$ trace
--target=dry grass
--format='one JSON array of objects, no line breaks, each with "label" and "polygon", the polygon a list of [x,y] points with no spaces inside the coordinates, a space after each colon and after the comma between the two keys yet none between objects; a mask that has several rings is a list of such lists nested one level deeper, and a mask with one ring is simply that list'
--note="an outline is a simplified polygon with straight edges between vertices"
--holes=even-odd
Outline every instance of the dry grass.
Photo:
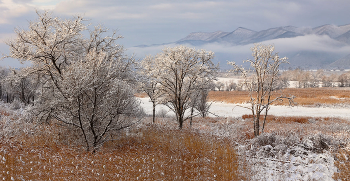
[{"label": "dry grass", "polygon": [[140,98],[144,98],[149,96],[145,93],[143,92],[141,93],[136,93],[135,96]]},{"label": "dry grass", "polygon": [[106,143],[101,150],[94,154],[86,152],[81,149],[57,143],[57,137],[52,134],[40,134],[21,136],[7,142],[3,141],[0,144],[0,179],[11,180],[11,178],[18,180],[139,180],[232,180],[245,179],[239,172],[243,170],[239,165],[237,156],[234,149],[229,142],[222,139],[218,139],[214,137],[200,135],[187,130],[178,130],[166,129],[153,126],[137,130],[132,135],[126,136],[121,136],[117,141]]},{"label": "dry grass", "polygon": [[[350,104],[350,90],[346,89],[319,88],[307,88],[303,89],[289,88],[290,89],[285,89],[281,91],[276,91],[273,96],[278,96],[283,95],[288,96],[293,95],[296,97],[293,101],[299,105],[306,105],[329,104]],[[249,99],[249,93],[245,91],[210,91],[209,94],[209,100],[218,102],[237,103],[246,103]],[[278,102],[277,105],[288,105],[288,100],[283,102]]]},{"label": "dry grass", "polygon": [[336,156],[335,166],[339,169],[339,171],[333,175],[333,179],[336,180],[350,180],[350,151],[348,150],[342,150],[344,149],[340,150],[339,151]]},{"label": "dry grass", "polygon": [[[301,105],[305,106],[323,104],[350,104],[350,89],[332,88],[289,88],[278,91],[274,92],[273,99],[277,96],[283,95],[288,96],[294,95],[296,97],[294,101],[297,105]],[[249,92],[245,91],[209,91],[209,101],[221,102],[241,104],[241,103],[245,103],[249,101]],[[147,97],[147,94],[143,93],[138,93],[134,95],[137,97],[143,98]],[[275,105],[287,105],[289,104],[288,100],[283,102],[276,102]]]},{"label": "dry grass", "polygon": [[[32,134],[25,134],[0,141],[0,179],[11,180],[11,176],[15,180],[138,180],[242,180],[249,179],[252,173],[249,169],[253,166],[242,158],[245,154],[237,155],[232,143],[248,144],[253,137],[252,115],[243,115],[244,122],[239,118],[195,118],[191,129],[186,121],[183,131],[177,130],[177,123],[170,118],[158,118],[157,125],[142,123],[141,128],[129,131],[129,135],[125,134],[115,135],[115,141],[106,143],[96,154],[85,152],[83,148],[71,146],[74,141],[68,143],[62,135],[57,134],[58,126],[45,126],[37,127],[39,131]],[[331,136],[335,139],[347,141],[350,137],[350,123],[346,120],[335,118],[287,117],[279,117],[269,115],[265,128],[265,133],[272,133],[284,137],[294,133],[297,138],[303,139],[320,133]],[[0,112],[2,118],[12,114],[12,112],[4,109]],[[342,167],[337,165],[343,174],[348,171],[342,171]],[[7,119],[12,121],[16,116]]]},{"label": "dry grass", "polygon": [[[336,139],[341,139],[343,140],[350,139],[350,134],[348,131],[350,125],[349,121],[344,119],[331,117],[319,118],[321,117],[311,117],[289,116],[290,117],[282,116],[278,116],[268,115],[267,118],[264,133],[275,133],[279,135],[286,136],[292,132],[302,137],[306,137],[318,134],[322,134],[331,136]],[[245,123],[250,129],[251,133],[247,132],[243,132],[246,134],[246,138],[249,139],[253,138],[253,126],[252,115],[243,115],[242,118],[246,120]],[[260,118],[260,128],[263,124],[263,115]]]},{"label": "dry grass", "polygon": [[[292,117],[278,116],[268,115],[266,118],[266,124],[278,123],[283,124],[301,123],[309,123],[310,118],[311,119],[320,120],[321,118],[303,117],[296,116]],[[253,117],[253,115],[244,115],[243,114],[242,119],[252,119]],[[260,121],[263,121],[264,117],[262,114],[260,117]]]}]

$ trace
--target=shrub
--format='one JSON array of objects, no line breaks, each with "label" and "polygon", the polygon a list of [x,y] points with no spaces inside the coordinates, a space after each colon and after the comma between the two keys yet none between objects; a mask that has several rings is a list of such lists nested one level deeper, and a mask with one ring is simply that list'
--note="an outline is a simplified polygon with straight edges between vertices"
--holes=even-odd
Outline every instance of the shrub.
[{"label": "shrub", "polygon": [[164,109],[159,109],[161,110],[157,111],[156,115],[158,116],[156,117],[160,117],[163,118],[167,117],[167,113],[169,112]]}]

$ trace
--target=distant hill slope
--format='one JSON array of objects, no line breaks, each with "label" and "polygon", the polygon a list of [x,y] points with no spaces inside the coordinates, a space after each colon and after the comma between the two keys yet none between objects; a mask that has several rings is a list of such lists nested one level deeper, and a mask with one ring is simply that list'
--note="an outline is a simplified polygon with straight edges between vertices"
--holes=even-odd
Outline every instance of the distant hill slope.
[{"label": "distant hill slope", "polygon": [[190,34],[184,38],[175,42],[178,44],[189,44],[196,45],[210,43],[214,42],[223,43],[229,43],[233,45],[243,45],[247,44],[260,42],[268,40],[283,38],[291,38],[299,36],[303,36],[312,34],[319,35],[326,35],[333,39],[346,43],[350,43],[350,24],[342,26],[330,25],[323,25],[318,27],[312,28],[300,28],[292,26],[288,26],[272,28],[266,30],[258,31],[251,30],[243,27],[240,27],[235,30],[231,32],[215,31],[217,32],[195,32]]},{"label": "distant hill slope", "polygon": [[[259,31],[252,30],[244,27],[240,27],[231,32],[220,31],[210,32],[194,32],[179,40],[171,43],[165,43],[161,45],[178,44],[182,44],[191,45],[196,47],[200,47],[204,45],[210,45],[214,43],[216,47],[221,46],[225,48],[232,46],[242,46],[266,41],[296,38],[302,39],[302,37],[306,37],[305,40],[300,42],[300,47],[303,47],[303,43],[306,41],[313,41],[312,37],[315,39],[313,35],[320,36],[321,41],[311,42],[310,44],[316,46],[305,51],[299,47],[299,50],[292,51],[288,48],[284,48],[286,52],[280,51],[280,56],[288,56],[290,64],[281,66],[284,68],[292,68],[301,67],[307,69],[316,69],[320,68],[331,69],[337,68],[346,69],[350,69],[350,52],[338,51],[339,48],[345,47],[350,49],[350,24],[340,26],[327,24],[313,28],[305,27],[285,26],[277,27]],[[215,52],[215,62],[220,63],[221,68],[228,69],[227,60],[231,61],[233,60],[239,63],[251,56],[252,54],[240,52],[232,53],[227,51],[221,51],[220,50]],[[323,44],[327,44],[328,47],[333,47],[331,51],[324,48],[318,49]],[[137,47],[150,47],[148,46],[142,45]],[[275,50],[280,50],[277,46]],[[158,45],[150,45],[153,46],[160,46]]]},{"label": "distant hill slope", "polygon": [[334,62],[333,62],[327,66],[331,69],[349,69],[350,67],[350,54],[346,55],[346,56],[339,59]]}]

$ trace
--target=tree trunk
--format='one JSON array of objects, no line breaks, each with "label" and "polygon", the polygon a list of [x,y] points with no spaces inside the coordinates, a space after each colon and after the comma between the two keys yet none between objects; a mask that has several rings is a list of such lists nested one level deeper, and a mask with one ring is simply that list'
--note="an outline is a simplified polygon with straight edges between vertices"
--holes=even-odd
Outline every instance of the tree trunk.
[{"label": "tree trunk", "polygon": [[26,104],[25,95],[24,94],[24,90],[22,87],[21,92],[20,98],[21,96],[21,101]]},{"label": "tree trunk", "polygon": [[156,105],[154,101],[152,102],[153,104],[153,125],[155,122],[155,109]]},{"label": "tree trunk", "polygon": [[257,115],[254,122],[254,135],[255,137],[259,136],[259,116],[261,115]]},{"label": "tree trunk", "polygon": [[181,114],[178,115],[179,129],[181,130],[183,126],[183,115]]},{"label": "tree trunk", "polygon": [[191,112],[190,123],[190,127],[192,127],[192,121],[194,109],[192,105]]}]

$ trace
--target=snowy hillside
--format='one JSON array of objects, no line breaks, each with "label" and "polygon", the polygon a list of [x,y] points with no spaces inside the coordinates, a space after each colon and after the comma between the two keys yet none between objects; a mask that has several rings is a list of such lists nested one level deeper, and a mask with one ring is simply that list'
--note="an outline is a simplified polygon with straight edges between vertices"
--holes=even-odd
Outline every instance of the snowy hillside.
[{"label": "snowy hillside", "polygon": [[[350,69],[350,64],[338,64],[341,62],[350,62],[349,54],[350,42],[350,24],[342,26],[332,25],[324,25],[313,28],[307,27],[284,26],[271,28],[264,30],[257,31],[243,27],[239,27],[233,31],[197,32],[193,32],[181,39],[177,41],[154,45],[143,45],[137,46],[136,51],[142,52],[139,55],[146,55],[153,51],[156,46],[159,50],[165,46],[170,46],[178,44],[195,47],[199,49],[206,49],[215,52],[215,58],[214,62],[220,64],[220,68],[225,69],[231,68],[227,64],[227,60],[233,60],[242,65],[242,61],[250,58],[249,47],[255,43],[276,44],[276,50],[282,56],[288,57],[289,64],[280,66],[285,69],[301,67],[305,69]],[[143,57],[137,57],[141,59]]]},{"label": "snowy hillside", "polygon": [[313,29],[313,33],[319,35],[327,35],[332,38],[335,38],[342,35],[350,30],[350,25],[339,26],[333,25],[325,25],[321,26],[318,27],[314,28]]},{"label": "snowy hillside", "polygon": [[220,38],[228,34],[228,32],[217,31],[215,32],[208,33],[202,32],[195,32],[190,34],[184,38],[178,41],[179,42],[183,42],[198,41],[202,41],[206,42],[215,41],[215,40]]},{"label": "snowy hillside", "polygon": [[253,36],[256,32],[252,30],[247,29],[242,27],[239,27],[234,31],[222,37],[221,36],[221,41],[228,42],[234,42],[235,44],[239,44],[245,41],[249,38]]},{"label": "snowy hillside", "polygon": [[313,34],[318,35],[326,35],[333,39],[348,43],[348,41],[343,41],[344,39],[348,40],[350,36],[350,25],[339,26],[333,25],[322,25],[322,26],[311,28],[288,26],[279,27],[271,28],[266,30],[256,31],[252,30],[242,27],[240,27],[235,30],[231,32],[215,31],[217,32],[194,32],[190,34],[184,38],[176,42],[179,43],[188,43],[190,44],[194,41],[202,41],[203,44],[213,42],[224,42],[233,44],[238,45],[242,45],[251,43],[255,43],[268,40],[283,38],[288,38]]}]

